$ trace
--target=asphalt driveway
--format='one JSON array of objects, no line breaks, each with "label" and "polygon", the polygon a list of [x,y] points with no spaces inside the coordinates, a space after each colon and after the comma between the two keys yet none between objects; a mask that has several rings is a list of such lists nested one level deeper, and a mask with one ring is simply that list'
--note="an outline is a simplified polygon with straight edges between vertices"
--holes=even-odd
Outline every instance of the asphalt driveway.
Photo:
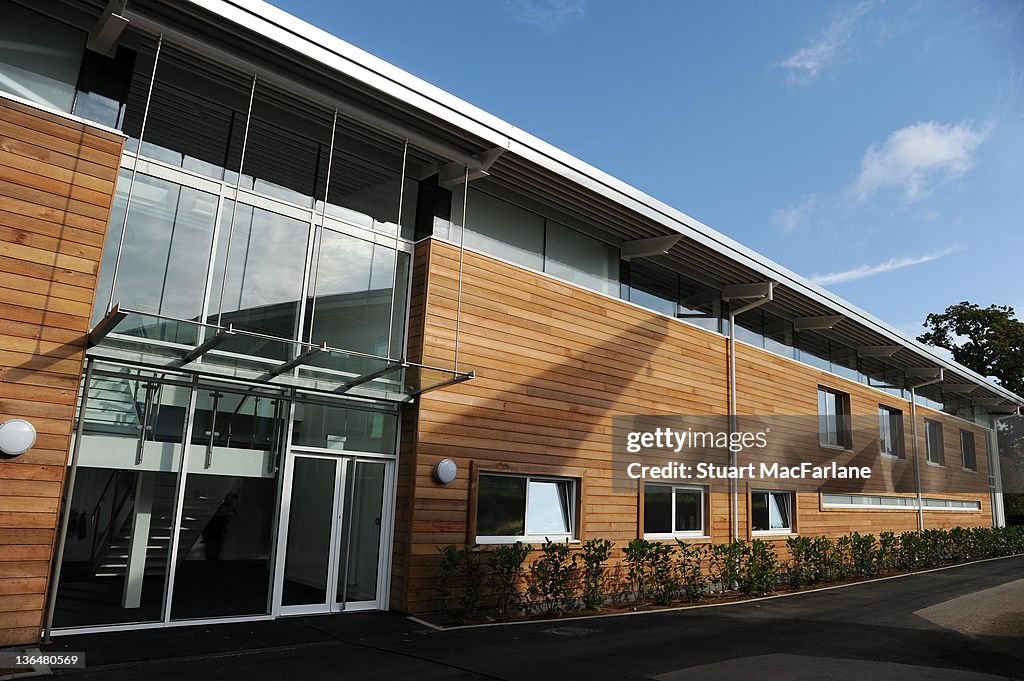
[{"label": "asphalt driveway", "polygon": [[381,613],[292,618],[268,622],[59,637],[47,652],[85,651],[90,668],[67,675],[72,680],[204,680],[355,679],[386,680],[494,679],[536,681],[543,679],[648,679],[696,681],[745,678],[768,679],[921,680],[1024,678],[1024,557],[1013,557],[905,577],[728,606],[655,613],[437,631],[396,614]]}]

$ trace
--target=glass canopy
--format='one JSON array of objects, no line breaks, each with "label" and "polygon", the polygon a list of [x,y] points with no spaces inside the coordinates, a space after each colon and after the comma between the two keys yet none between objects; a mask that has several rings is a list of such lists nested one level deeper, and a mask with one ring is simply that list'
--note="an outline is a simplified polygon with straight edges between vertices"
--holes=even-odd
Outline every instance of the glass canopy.
[{"label": "glass canopy", "polygon": [[134,363],[138,365],[296,388],[325,394],[354,396],[405,402],[422,393],[473,378],[473,373],[425,366],[396,359],[269,336],[233,328],[124,309],[115,305],[89,334],[89,356]]}]

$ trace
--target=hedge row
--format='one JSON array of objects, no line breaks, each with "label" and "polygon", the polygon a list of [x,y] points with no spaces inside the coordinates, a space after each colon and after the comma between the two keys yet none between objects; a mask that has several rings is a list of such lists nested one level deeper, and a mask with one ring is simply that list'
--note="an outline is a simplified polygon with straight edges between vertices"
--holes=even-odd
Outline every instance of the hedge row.
[{"label": "hedge row", "polygon": [[794,588],[1024,553],[1024,527],[956,529],[901,533],[883,532],[878,535],[854,533],[837,538],[796,536],[787,539],[788,561],[780,561],[774,544],[760,539],[719,544],[665,543],[635,539],[623,548],[620,562],[610,565],[614,550],[611,540],[590,539],[574,550],[564,542],[545,541],[532,561],[526,562],[535,547],[521,542],[498,546],[486,552],[449,545],[437,548],[442,557],[437,593],[450,624],[459,624],[470,618],[510,619],[526,614],[558,614],[567,610],[596,611],[609,604],[637,607],[652,603],[662,605],[695,601],[732,592],[759,597],[773,592],[781,583]]}]

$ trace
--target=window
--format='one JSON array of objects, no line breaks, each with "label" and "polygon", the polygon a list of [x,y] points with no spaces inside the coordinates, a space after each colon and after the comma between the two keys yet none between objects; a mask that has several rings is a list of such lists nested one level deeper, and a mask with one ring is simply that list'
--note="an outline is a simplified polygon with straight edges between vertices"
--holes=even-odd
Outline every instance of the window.
[{"label": "window", "polygon": [[718,290],[692,280],[677,272],[643,260],[634,260],[623,265],[620,271],[622,282],[620,297],[633,303],[668,316],[674,317],[715,332],[720,332],[721,296]]},{"label": "window", "polygon": [[880,451],[882,455],[901,458],[905,458],[903,418],[903,414],[900,410],[879,404]]},{"label": "window", "polygon": [[[469,227],[465,231],[464,243],[466,247],[488,253],[513,263],[539,271],[543,271],[544,229],[544,217],[493,196],[470,188],[466,216]],[[459,231],[463,217],[462,191],[457,190],[452,194],[451,226],[450,238],[458,244],[461,237]]]},{"label": "window", "polygon": [[3,20],[0,24],[0,90],[7,92],[45,107],[71,112],[76,84],[86,43],[86,33],[77,29],[13,3],[3,2],[2,7]]},{"label": "window", "polygon": [[619,249],[548,219],[546,223],[544,271],[560,278],[609,295],[617,295],[619,286]]},{"label": "window", "polygon": [[697,487],[681,487],[668,485],[646,484],[644,488],[644,515],[643,530],[645,537],[672,536],[706,536],[705,527],[705,489]]},{"label": "window", "polygon": [[849,449],[851,445],[851,438],[849,430],[850,414],[849,395],[835,390],[819,387],[818,392],[819,437],[821,445]]},{"label": "window", "polygon": [[792,532],[793,528],[792,518],[793,498],[793,492],[755,491],[751,493],[751,528],[754,533],[776,533],[783,534]]},{"label": "window", "polygon": [[977,471],[977,465],[975,445],[975,437],[973,432],[961,429],[960,433],[962,464],[963,469],[973,471]]},{"label": "window", "polygon": [[[870,510],[914,510],[918,509],[917,497],[900,496],[822,493],[822,507],[827,508],[859,509]],[[971,500],[926,498],[922,500],[925,509],[941,509],[978,511],[982,508],[979,501]]]},{"label": "window", "polygon": [[936,420],[924,419],[927,463],[940,466],[944,465],[944,454],[942,424]]},{"label": "window", "polygon": [[518,539],[551,540],[570,540],[575,536],[576,479],[521,476],[498,474],[480,474],[478,485],[477,512],[477,543],[499,543]]}]

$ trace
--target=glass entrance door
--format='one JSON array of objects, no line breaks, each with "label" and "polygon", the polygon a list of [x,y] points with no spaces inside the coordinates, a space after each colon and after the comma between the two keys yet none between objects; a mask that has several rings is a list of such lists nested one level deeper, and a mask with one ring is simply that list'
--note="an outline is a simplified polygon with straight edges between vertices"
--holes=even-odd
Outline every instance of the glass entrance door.
[{"label": "glass entrance door", "polygon": [[382,575],[387,571],[384,544],[391,461],[296,452],[290,459],[286,480],[288,506],[282,509],[281,535],[283,546],[278,587],[280,614],[303,614],[349,610],[378,609],[382,607]]}]

